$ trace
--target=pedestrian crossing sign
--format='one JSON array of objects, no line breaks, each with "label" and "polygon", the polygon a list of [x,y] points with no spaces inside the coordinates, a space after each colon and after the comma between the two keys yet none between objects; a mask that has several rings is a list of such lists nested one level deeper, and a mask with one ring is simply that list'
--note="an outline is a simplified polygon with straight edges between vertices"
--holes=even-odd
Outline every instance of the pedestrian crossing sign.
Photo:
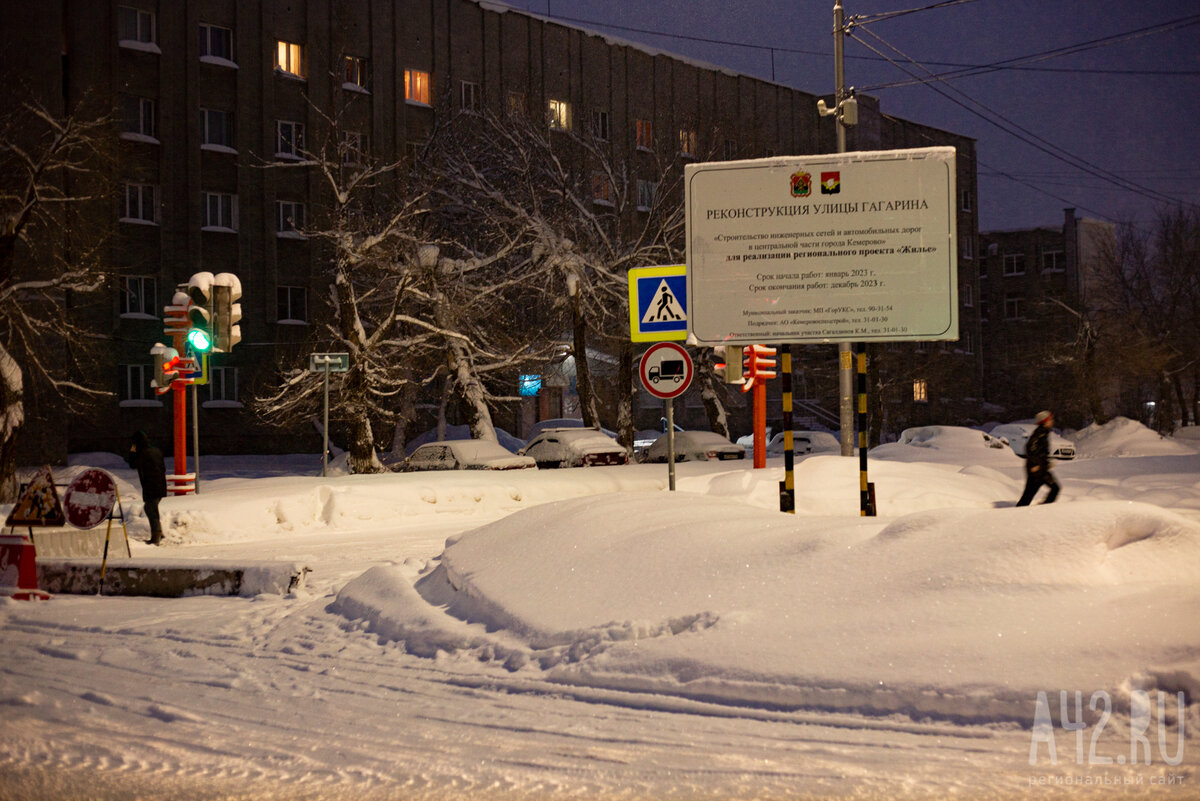
[{"label": "pedestrian crossing sign", "polygon": [[631,342],[651,342],[686,339],[688,330],[686,265],[681,265],[630,268],[628,275]]}]

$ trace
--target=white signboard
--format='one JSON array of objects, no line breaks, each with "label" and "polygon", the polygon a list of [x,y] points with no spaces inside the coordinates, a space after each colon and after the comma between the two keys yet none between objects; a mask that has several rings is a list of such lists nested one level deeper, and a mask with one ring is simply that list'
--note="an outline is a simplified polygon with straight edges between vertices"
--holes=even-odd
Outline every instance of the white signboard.
[{"label": "white signboard", "polygon": [[689,330],[701,344],[795,343],[956,340],[958,333],[955,149],[951,147],[929,148],[692,164],[685,167]]}]

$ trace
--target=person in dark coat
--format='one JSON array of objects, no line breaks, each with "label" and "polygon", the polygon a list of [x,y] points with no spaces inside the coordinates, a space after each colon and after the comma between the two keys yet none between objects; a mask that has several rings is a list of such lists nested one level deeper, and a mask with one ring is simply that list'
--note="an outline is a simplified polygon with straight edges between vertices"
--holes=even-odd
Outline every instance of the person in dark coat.
[{"label": "person in dark coat", "polygon": [[161,499],[167,495],[167,488],[163,451],[151,443],[145,431],[139,430],[133,435],[131,448],[125,458],[129,465],[137,471],[142,489],[145,512],[150,525],[150,544],[160,545],[163,537],[158,506]]},{"label": "person in dark coat", "polygon": [[1049,493],[1043,503],[1054,503],[1060,488],[1050,469],[1050,442],[1049,438],[1054,422],[1053,414],[1049,411],[1042,411],[1034,418],[1037,425],[1027,441],[1025,454],[1027,482],[1023,493],[1016,506],[1028,506],[1042,485],[1049,487]]}]

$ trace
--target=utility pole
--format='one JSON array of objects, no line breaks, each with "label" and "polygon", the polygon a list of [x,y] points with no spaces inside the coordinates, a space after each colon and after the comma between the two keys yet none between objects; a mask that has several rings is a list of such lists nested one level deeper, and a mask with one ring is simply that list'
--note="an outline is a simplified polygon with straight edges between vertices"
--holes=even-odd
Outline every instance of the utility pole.
[{"label": "utility pole", "polygon": [[[834,15],[835,103],[832,109],[826,108],[823,100],[818,101],[819,113],[823,116],[834,115],[837,149],[838,154],[846,152],[846,127],[857,123],[857,106],[852,94],[846,91],[844,68],[844,36],[845,32],[844,11],[841,0],[835,0]],[[839,377],[840,443],[842,456],[853,456],[855,423],[854,392],[855,374],[852,342],[842,342],[838,344],[839,358],[838,373]]]}]

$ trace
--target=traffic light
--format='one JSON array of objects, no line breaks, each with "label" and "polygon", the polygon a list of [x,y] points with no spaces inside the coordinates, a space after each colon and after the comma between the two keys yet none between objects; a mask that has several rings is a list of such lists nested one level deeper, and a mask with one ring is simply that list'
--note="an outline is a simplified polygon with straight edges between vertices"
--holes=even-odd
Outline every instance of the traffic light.
[{"label": "traffic light", "polygon": [[742,388],[743,392],[749,391],[757,380],[775,378],[777,374],[775,370],[777,363],[775,358],[776,348],[760,345],[752,345],[746,348],[745,361],[745,371],[747,379]]},{"label": "traffic light", "polygon": [[728,345],[714,347],[715,356],[725,356],[725,362],[715,364],[715,369],[722,374],[722,378],[726,383],[735,384],[743,382],[743,350],[741,346]]},{"label": "traffic light", "polygon": [[151,349],[151,354],[154,360],[151,381],[151,386],[155,388],[158,394],[163,394],[169,390],[172,382],[178,374],[179,354],[175,348],[156,343]]},{"label": "traffic light", "polygon": [[189,327],[186,337],[194,352],[204,353],[212,349],[213,335],[212,273],[199,273],[192,276],[188,286],[189,303],[188,307]]},{"label": "traffic light", "polygon": [[229,273],[217,274],[212,287],[213,305],[213,344],[216,351],[228,352],[241,341],[241,332],[239,323],[242,315],[240,302],[241,292],[240,280],[234,275]]}]

